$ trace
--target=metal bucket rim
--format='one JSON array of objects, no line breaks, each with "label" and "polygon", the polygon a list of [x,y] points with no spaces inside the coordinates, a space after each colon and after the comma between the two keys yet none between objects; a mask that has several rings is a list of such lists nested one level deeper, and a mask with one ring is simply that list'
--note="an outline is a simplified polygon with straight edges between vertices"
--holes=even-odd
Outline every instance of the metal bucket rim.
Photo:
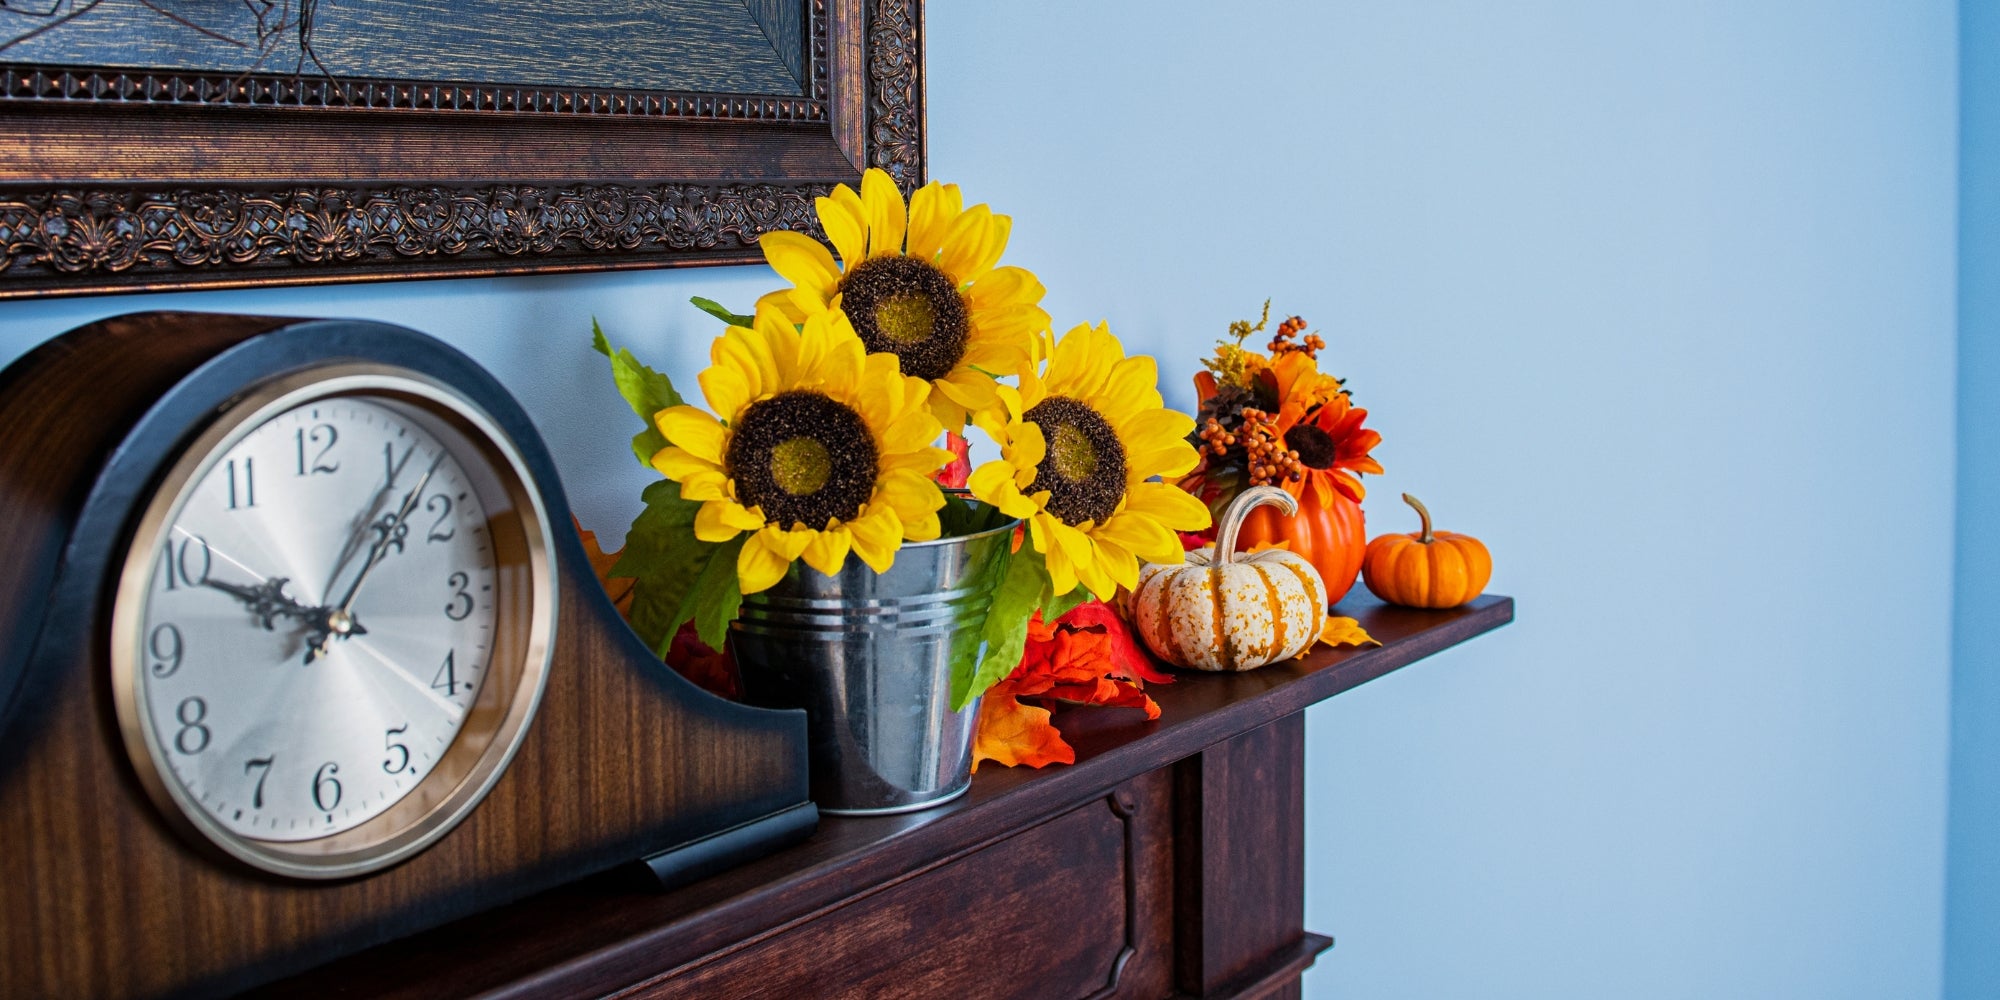
[{"label": "metal bucket rim", "polygon": [[996,527],[971,534],[954,536],[942,536],[937,539],[921,541],[904,541],[900,547],[904,549],[932,546],[954,543],[968,542],[1005,532],[1010,532],[1023,523],[1021,518],[1013,518]]}]

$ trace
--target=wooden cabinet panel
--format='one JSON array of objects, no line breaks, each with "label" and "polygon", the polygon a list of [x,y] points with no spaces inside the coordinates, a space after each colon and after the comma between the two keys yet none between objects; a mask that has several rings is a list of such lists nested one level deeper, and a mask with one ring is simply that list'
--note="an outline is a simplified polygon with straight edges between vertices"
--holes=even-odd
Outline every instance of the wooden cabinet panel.
[{"label": "wooden cabinet panel", "polygon": [[627,994],[631,997],[757,997],[926,998],[942,996],[978,1000],[1164,996],[1169,991],[1172,892],[1171,779],[1166,771],[1140,776],[1097,799],[998,841],[826,910],[772,936]]}]

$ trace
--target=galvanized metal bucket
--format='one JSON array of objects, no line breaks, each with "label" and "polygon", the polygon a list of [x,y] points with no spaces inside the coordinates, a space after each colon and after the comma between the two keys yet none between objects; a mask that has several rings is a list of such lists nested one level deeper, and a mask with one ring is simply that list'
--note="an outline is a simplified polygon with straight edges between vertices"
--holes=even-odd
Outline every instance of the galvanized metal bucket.
[{"label": "galvanized metal bucket", "polygon": [[1015,521],[963,537],[905,543],[887,572],[877,573],[851,554],[837,575],[827,576],[798,561],[772,589],[745,597],[730,640],[748,701],[762,706],[804,708],[808,714],[812,796],[823,813],[859,815],[905,812],[939,804],[963,794],[969,785],[972,738],[979,702],[957,713],[949,710],[952,659],[977,655],[980,630]]}]

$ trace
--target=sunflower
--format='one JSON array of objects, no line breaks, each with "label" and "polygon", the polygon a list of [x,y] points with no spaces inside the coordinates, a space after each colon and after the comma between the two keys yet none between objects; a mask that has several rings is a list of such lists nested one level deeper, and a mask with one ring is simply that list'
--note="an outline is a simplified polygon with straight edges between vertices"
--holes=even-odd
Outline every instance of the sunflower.
[{"label": "sunflower", "polygon": [[1329,506],[1336,492],[1357,503],[1365,497],[1365,489],[1355,473],[1383,473],[1384,469],[1369,453],[1381,440],[1380,433],[1362,426],[1368,411],[1351,405],[1347,396],[1336,392],[1325,402],[1309,410],[1302,406],[1286,406],[1281,410],[1274,429],[1292,455],[1296,457],[1295,471],[1303,475],[1278,483],[1301,502],[1315,502],[1322,507]]},{"label": "sunflower", "polygon": [[808,318],[799,330],[777,309],[759,308],[752,329],[731,326],[712,346],[712,365],[698,376],[705,397],[716,416],[688,404],[661,410],[654,420],[670,444],[655,455],[651,464],[681,485],[681,497],[703,503],[693,523],[698,540],[718,544],[750,531],[736,563],[742,594],[759,592],[779,581],[798,558],[824,574],[837,572],[850,550],[878,572],[889,568],[902,541],[937,539],[943,495],[930,477],[951,455],[931,445],[943,430],[925,404],[930,389],[922,380],[901,375],[894,355],[869,354],[843,315],[827,311]]},{"label": "sunflower", "polygon": [[1020,387],[997,386],[1000,408],[976,414],[974,419],[1001,447],[1001,459],[982,464],[969,479],[974,496],[1028,522],[1033,548],[1044,555],[1055,595],[1065,595],[1081,582],[1100,598],[1109,598],[1118,586],[1137,587],[1138,561],[1179,562],[1183,550],[1175,531],[1204,529],[1210,522],[1210,511],[1198,500],[1171,484],[1153,481],[1153,476],[1179,477],[1195,466],[1199,455],[1185,439],[1193,427],[1192,417],[1163,407],[1152,357],[1127,357],[1118,341],[1103,325],[1072,328],[1054,347],[1044,374],[1023,370]]},{"label": "sunflower", "polygon": [[958,186],[933,182],[915,192],[907,205],[887,173],[872,168],[863,175],[860,194],[843,184],[816,201],[817,216],[839,256],[839,263],[820,242],[797,232],[773,231],[759,241],[769,265],[794,286],[768,294],[757,305],[777,307],[795,323],[828,311],[844,313],[869,351],[896,354],[903,373],[931,383],[930,408],[946,428],[957,430],[971,413],[994,406],[994,379],[1026,370],[1039,355],[1037,338],[1049,325],[1049,315],[1038,306],[1045,290],[1033,273],[1018,267],[996,267],[1010,234],[1011,220],[981,204],[965,210]]}]

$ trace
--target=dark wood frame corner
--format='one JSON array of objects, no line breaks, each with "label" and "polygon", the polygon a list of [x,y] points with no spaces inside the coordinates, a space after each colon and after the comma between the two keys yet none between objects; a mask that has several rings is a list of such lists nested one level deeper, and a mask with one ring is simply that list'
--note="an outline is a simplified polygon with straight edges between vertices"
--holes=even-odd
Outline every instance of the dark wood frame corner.
[{"label": "dark wood frame corner", "polygon": [[767,96],[337,78],[293,74],[161,72],[0,62],[0,299],[151,290],[233,288],[428,277],[465,277],[762,262],[756,237],[779,228],[819,233],[812,200],[870,167],[886,169],[906,191],[924,182],[926,169],[922,0],[805,0],[808,84],[805,96]]}]

